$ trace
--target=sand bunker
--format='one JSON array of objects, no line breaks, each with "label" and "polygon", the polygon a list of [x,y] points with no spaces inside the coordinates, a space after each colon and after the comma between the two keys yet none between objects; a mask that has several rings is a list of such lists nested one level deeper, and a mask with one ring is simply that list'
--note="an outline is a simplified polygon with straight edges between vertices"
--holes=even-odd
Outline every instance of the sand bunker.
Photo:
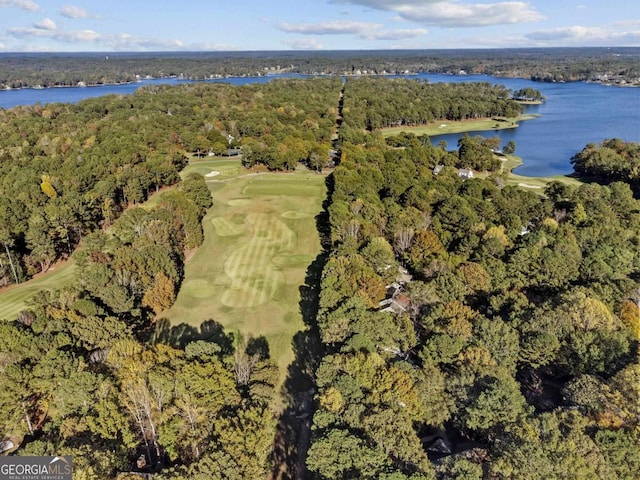
[{"label": "sand bunker", "polygon": [[213,177],[220,175],[220,172],[215,170],[207,174],[204,176],[208,178]]}]

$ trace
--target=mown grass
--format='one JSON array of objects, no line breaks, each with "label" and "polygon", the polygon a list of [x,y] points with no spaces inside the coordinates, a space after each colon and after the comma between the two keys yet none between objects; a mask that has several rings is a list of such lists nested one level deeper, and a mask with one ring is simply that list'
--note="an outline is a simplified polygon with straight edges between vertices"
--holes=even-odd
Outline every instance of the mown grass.
[{"label": "mown grass", "polygon": [[579,185],[583,183],[580,179],[566,175],[562,175],[543,177],[531,177],[519,175],[512,172],[513,169],[523,164],[522,158],[514,155],[507,155],[499,157],[503,163],[502,168],[502,172],[508,172],[507,179],[507,184],[516,186],[539,193],[542,193],[544,189],[550,182],[557,181],[569,185]]},{"label": "mown grass", "polygon": [[69,260],[68,262],[55,266],[46,273],[21,284],[11,286],[0,291],[0,320],[12,320],[16,318],[22,310],[26,309],[28,301],[40,291],[58,289],[70,284],[74,281],[75,267],[73,260]]},{"label": "mown grass", "polygon": [[426,134],[431,137],[444,134],[468,132],[473,131],[487,131],[517,128],[519,122],[533,119],[541,116],[536,114],[525,114],[517,117],[501,118],[489,118],[458,121],[438,121],[431,124],[416,126],[405,126],[385,128],[380,130],[384,137],[394,136],[402,132],[413,133],[417,136]]},{"label": "mown grass", "polygon": [[163,314],[173,325],[185,323],[197,328],[208,319],[218,322],[228,331],[236,331],[255,337],[264,336],[269,343],[271,357],[278,363],[283,381],[288,366],[293,360],[292,340],[294,335],[305,328],[300,309],[300,288],[304,283],[307,268],[322,251],[314,217],[321,212],[322,203],[326,196],[325,176],[315,174],[303,168],[290,173],[269,173],[244,170],[237,159],[193,159],[183,172],[183,177],[194,171],[205,175],[213,170],[221,173],[207,179],[215,203],[203,220],[205,241],[186,263],[184,280],[173,307]]}]

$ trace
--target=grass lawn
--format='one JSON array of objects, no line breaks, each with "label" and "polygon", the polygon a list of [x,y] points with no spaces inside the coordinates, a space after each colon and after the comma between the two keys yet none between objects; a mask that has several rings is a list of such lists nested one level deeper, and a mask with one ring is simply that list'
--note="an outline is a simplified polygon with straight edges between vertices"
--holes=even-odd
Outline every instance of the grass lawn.
[{"label": "grass lawn", "polygon": [[40,291],[56,289],[71,284],[74,279],[75,265],[72,259],[63,264],[55,266],[44,274],[18,285],[13,285],[7,288],[0,290],[0,320],[14,320],[20,312],[25,309],[27,305],[27,301]]},{"label": "grass lawn", "polygon": [[219,172],[207,178],[215,203],[203,220],[205,241],[186,263],[184,280],[173,307],[163,314],[174,325],[185,323],[197,328],[205,321],[212,320],[222,324],[228,331],[239,331],[247,335],[267,337],[272,358],[278,363],[283,381],[293,357],[292,340],[296,333],[305,328],[300,309],[300,288],[304,283],[307,268],[322,250],[314,218],[322,210],[322,203],[326,196],[325,177],[301,168],[292,173],[251,172],[242,168],[239,159],[193,159],[182,175],[197,172],[204,175]]},{"label": "grass lawn", "polygon": [[459,121],[438,121],[432,124],[417,126],[408,126],[394,127],[381,129],[383,136],[386,137],[396,135],[402,132],[411,132],[418,136],[425,134],[431,137],[444,134],[468,132],[473,131],[486,131],[517,128],[519,122],[532,119],[539,117],[539,115],[533,114],[527,114],[517,117],[494,119],[491,118]]},{"label": "grass lawn", "polygon": [[577,178],[564,175],[551,176],[547,177],[530,177],[518,175],[513,173],[512,170],[523,163],[520,157],[513,155],[507,155],[500,158],[503,163],[502,167],[502,171],[508,171],[507,184],[516,186],[536,192],[541,193],[549,182],[556,181],[569,185],[579,185],[583,182]]}]

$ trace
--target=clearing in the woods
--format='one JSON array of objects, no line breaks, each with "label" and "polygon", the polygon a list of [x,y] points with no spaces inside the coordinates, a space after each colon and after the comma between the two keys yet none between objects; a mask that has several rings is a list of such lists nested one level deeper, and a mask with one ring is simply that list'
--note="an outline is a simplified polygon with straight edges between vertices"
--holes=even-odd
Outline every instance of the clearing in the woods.
[{"label": "clearing in the woods", "polygon": [[245,170],[238,159],[194,159],[182,174],[197,172],[204,175],[212,192],[214,204],[202,221],[206,240],[186,263],[184,281],[173,306],[163,314],[173,325],[186,324],[198,328],[209,319],[224,325],[225,330],[240,332],[247,336],[264,337],[268,340],[271,357],[279,364],[281,375],[286,375],[287,366],[293,361],[292,338],[299,331],[305,328],[301,310],[300,287],[304,285],[307,269],[322,251],[315,217],[322,211],[322,203],[326,196],[325,176],[313,173],[302,166],[290,173]]}]

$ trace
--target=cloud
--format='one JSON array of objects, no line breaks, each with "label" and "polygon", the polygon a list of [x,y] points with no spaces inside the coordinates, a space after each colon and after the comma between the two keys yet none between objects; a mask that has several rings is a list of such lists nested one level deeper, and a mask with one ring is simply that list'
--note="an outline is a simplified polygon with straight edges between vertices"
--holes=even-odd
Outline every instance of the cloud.
[{"label": "cloud", "polygon": [[45,30],[50,30],[52,31],[57,29],[57,27],[54,21],[48,18],[46,18],[34,24],[34,27],[38,29]]},{"label": "cloud", "polygon": [[543,30],[526,34],[526,37],[532,40],[539,41],[554,41],[572,39],[595,38],[599,38],[604,36],[605,32],[602,28],[596,27],[571,26],[569,27],[565,27]]},{"label": "cloud", "polygon": [[588,27],[576,25],[532,32],[525,35],[526,39],[536,42],[540,45],[558,45],[589,46],[593,45],[604,46],[636,46],[640,45],[640,30],[634,31],[621,31],[617,30],[611,31],[598,27]]},{"label": "cloud", "polygon": [[84,8],[73,5],[64,5],[60,11],[60,14],[65,17],[72,19],[78,19],[90,17],[88,11]]},{"label": "cloud", "polygon": [[360,35],[364,38],[376,40],[399,40],[413,38],[423,35],[427,33],[427,29],[398,29],[400,30],[380,31],[374,31]]},{"label": "cloud", "polygon": [[291,48],[295,50],[321,50],[325,47],[315,38],[302,38],[304,39],[290,40],[286,40],[284,43]]},{"label": "cloud", "polygon": [[165,40],[140,37],[124,33],[123,33],[112,36],[104,36],[103,40],[108,45],[115,50],[121,51],[130,49],[141,50],[184,50],[186,46],[181,40]]},{"label": "cloud", "polygon": [[41,38],[69,44],[91,44],[104,49],[121,51],[160,50],[232,50],[231,46],[218,46],[194,44],[189,46],[178,40],[169,40],[140,37],[126,33],[112,34],[104,34],[91,30],[81,30],[65,31],[54,29],[47,29],[42,26],[31,28],[12,28],[7,30],[8,34],[18,39]]},{"label": "cloud", "polygon": [[41,10],[40,6],[31,0],[0,0],[0,7],[15,7],[31,11],[37,11]]},{"label": "cloud", "polygon": [[0,50],[6,48],[4,44],[0,42]]},{"label": "cloud", "polygon": [[62,31],[39,28],[12,28],[8,30],[9,34],[17,38],[27,38],[31,37],[48,38],[62,42],[68,43],[87,42],[96,42],[107,39],[108,37],[92,30],[66,31]]},{"label": "cloud", "polygon": [[616,22],[613,25],[616,27],[640,27],[640,19],[636,20],[627,20]]},{"label": "cloud", "polygon": [[427,33],[427,29],[412,29],[390,30],[384,30],[382,24],[365,22],[345,21],[334,21],[322,23],[302,23],[292,24],[284,23],[277,25],[280,30],[287,33],[295,33],[305,35],[356,35],[362,39],[377,40],[395,40],[413,38]]},{"label": "cloud", "polygon": [[282,31],[288,33],[297,33],[307,35],[328,35],[351,34],[360,34],[369,30],[382,28],[381,24],[362,22],[340,21],[332,21],[334,22],[316,23],[318,24],[300,23],[292,24],[282,23],[277,26]]},{"label": "cloud", "polygon": [[429,26],[454,27],[472,27],[533,22],[545,18],[526,2],[511,1],[481,4],[464,3],[454,0],[333,0],[333,3],[343,3],[355,4],[378,10],[396,12],[402,19]]}]

